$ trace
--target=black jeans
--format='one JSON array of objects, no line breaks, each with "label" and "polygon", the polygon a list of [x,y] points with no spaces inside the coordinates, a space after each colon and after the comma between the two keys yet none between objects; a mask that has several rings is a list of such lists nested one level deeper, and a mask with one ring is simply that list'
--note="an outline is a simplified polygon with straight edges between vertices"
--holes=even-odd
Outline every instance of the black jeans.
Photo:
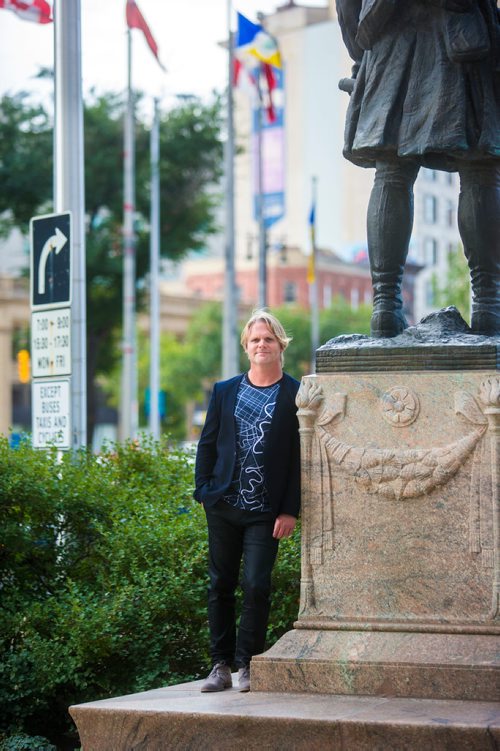
[{"label": "black jeans", "polygon": [[[252,656],[264,651],[270,604],[271,575],[278,548],[278,541],[272,537],[274,518],[271,513],[240,510],[221,500],[206,510],[209,545],[209,570],[210,584],[208,594],[208,610],[210,633],[210,649],[213,664],[221,662],[241,668],[249,664]],[[241,583],[243,593],[243,602],[237,637],[236,631],[235,591],[238,584],[241,560],[243,563]]]}]

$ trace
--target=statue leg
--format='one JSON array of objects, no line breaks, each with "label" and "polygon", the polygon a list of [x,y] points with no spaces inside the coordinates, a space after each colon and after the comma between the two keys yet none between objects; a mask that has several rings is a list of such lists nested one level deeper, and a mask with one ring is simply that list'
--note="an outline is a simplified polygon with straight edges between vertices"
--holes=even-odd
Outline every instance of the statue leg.
[{"label": "statue leg", "polygon": [[460,163],[459,170],[461,187],[458,210],[458,225],[471,275],[472,297],[471,327],[474,333],[490,336],[500,336],[500,166],[498,161],[492,162]]},{"label": "statue leg", "polygon": [[413,186],[420,168],[416,163],[399,160],[387,162],[377,161],[375,179],[369,202],[367,217],[367,227],[368,247],[373,289],[373,312],[371,322],[371,336],[376,337],[394,337],[403,331],[408,325],[403,314],[401,288],[404,268],[408,251],[413,222]]}]

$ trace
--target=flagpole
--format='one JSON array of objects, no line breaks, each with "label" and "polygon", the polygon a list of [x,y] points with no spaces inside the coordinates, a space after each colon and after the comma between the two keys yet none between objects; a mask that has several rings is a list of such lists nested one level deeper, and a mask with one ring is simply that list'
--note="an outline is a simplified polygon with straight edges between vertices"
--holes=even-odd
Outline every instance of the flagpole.
[{"label": "flagpole", "polygon": [[134,104],[132,86],[132,48],[131,29],[127,28],[127,102],[124,129],[124,183],[123,270],[123,322],[121,416],[121,426],[120,435],[121,441],[136,438],[138,426],[138,414],[135,371],[136,365],[135,298],[135,239],[134,226],[135,192]]},{"label": "flagpole", "polygon": [[222,372],[224,380],[238,374],[238,348],[237,344],[238,304],[236,289],[235,262],[235,231],[234,208],[234,109],[233,86],[234,60],[234,34],[231,29],[232,2],[227,0],[228,57],[227,119],[227,135],[225,159],[226,185],[226,222],[225,245],[225,272],[223,316],[223,353]]},{"label": "flagpole", "polygon": [[160,189],[159,166],[159,116],[158,99],[154,98],[154,116],[151,135],[151,207],[150,222],[151,226],[150,243],[150,396],[149,429],[157,441],[160,437],[159,394],[160,383],[159,374],[159,343],[160,329],[159,288],[160,231]]},{"label": "flagpole", "polygon": [[263,175],[264,169],[263,146],[263,132],[264,116],[263,101],[260,77],[262,67],[260,64],[257,79],[258,106],[257,121],[257,151],[258,179],[258,209],[257,213],[258,221],[259,253],[258,257],[259,261],[258,276],[258,300],[259,308],[265,308],[267,305],[267,233],[265,224],[264,207],[264,184]]},{"label": "flagpole", "polygon": [[72,280],[71,329],[71,364],[72,368],[70,389],[72,434],[71,447],[76,450],[87,445],[87,397],[86,296],[85,219],[83,112],[81,69],[81,17],[80,0],[68,4],[62,0],[54,0],[54,58],[55,80],[54,90],[55,104],[54,147],[54,210],[59,213],[70,210],[72,221],[72,255],[71,270]]},{"label": "flagpole", "polygon": [[316,351],[319,346],[319,305],[318,296],[317,263],[316,230],[315,232],[317,192],[317,177],[312,176],[312,211],[314,211],[311,224],[311,270],[310,297],[311,321],[311,372],[314,373],[316,365]]}]

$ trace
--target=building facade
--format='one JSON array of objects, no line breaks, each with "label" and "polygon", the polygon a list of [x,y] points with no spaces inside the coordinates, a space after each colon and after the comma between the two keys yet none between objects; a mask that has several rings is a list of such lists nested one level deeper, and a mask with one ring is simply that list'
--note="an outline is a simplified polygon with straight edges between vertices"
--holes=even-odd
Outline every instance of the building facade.
[{"label": "building facade", "polygon": [[[367,266],[347,262],[332,252],[319,250],[316,255],[316,277],[318,293],[318,304],[320,308],[330,307],[334,296],[341,296],[355,308],[361,303],[371,303],[372,293],[369,270]],[[284,246],[278,250],[270,251],[267,257],[267,304],[271,307],[276,307],[286,304],[293,304],[308,309],[310,302],[310,292],[307,276],[309,257],[299,249]],[[184,282],[191,295],[201,299],[222,299],[224,292],[224,269],[221,260],[215,258],[201,262],[187,262],[184,266]],[[238,259],[236,274],[236,282],[239,300],[242,305],[251,307],[256,305],[258,297],[258,275],[255,257]]]}]

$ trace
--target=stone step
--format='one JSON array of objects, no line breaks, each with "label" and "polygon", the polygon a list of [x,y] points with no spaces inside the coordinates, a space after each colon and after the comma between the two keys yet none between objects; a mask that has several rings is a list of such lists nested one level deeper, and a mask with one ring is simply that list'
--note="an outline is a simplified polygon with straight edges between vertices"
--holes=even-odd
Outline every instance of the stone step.
[{"label": "stone step", "polygon": [[436,751],[491,751],[500,749],[500,703],[486,702],[315,694],[251,692],[241,694],[237,688],[237,676],[233,676],[234,688],[215,694],[200,693],[201,680],[131,695],[72,706],[69,711],[77,726],[83,751],[245,751]]}]

